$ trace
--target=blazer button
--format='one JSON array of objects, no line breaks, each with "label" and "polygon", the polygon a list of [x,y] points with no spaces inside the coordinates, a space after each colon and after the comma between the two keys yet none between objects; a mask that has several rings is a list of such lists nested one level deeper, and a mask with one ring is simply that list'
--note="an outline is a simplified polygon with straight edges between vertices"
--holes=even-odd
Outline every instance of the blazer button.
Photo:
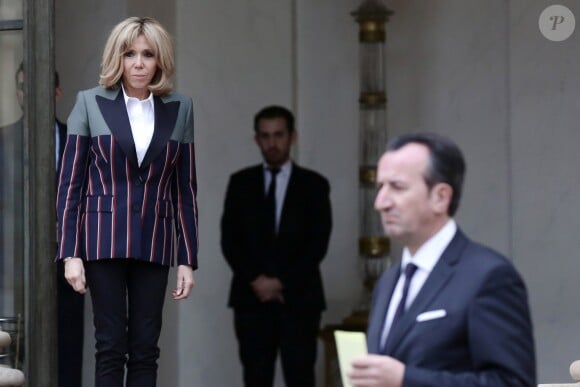
[{"label": "blazer button", "polygon": [[134,212],[140,212],[141,210],[141,205],[139,204],[134,204],[132,207]]}]

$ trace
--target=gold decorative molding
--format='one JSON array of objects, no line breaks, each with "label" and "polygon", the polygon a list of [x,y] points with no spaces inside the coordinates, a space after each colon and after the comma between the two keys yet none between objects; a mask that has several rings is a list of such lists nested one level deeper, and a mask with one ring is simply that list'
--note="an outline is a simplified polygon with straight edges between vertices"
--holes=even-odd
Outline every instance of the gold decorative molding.
[{"label": "gold decorative molding", "polygon": [[359,101],[362,109],[367,109],[371,108],[384,107],[386,104],[387,100],[385,92],[363,92],[360,94]]},{"label": "gold decorative molding", "polygon": [[383,236],[375,237],[359,237],[359,252],[360,256],[365,257],[370,257],[374,258],[388,255],[390,251],[390,242],[388,238]]},{"label": "gold decorative molding", "polygon": [[376,167],[372,166],[360,166],[359,169],[359,182],[363,185],[373,185],[376,183],[376,179],[377,173]]},{"label": "gold decorative molding", "polygon": [[359,22],[359,42],[364,43],[384,43],[386,38],[385,25],[384,21],[376,20],[365,20]]},{"label": "gold decorative molding", "polygon": [[376,21],[384,24],[389,21],[390,16],[392,16],[394,12],[387,8],[381,0],[364,0],[360,6],[355,10],[350,13],[360,25],[361,24],[367,21]]}]

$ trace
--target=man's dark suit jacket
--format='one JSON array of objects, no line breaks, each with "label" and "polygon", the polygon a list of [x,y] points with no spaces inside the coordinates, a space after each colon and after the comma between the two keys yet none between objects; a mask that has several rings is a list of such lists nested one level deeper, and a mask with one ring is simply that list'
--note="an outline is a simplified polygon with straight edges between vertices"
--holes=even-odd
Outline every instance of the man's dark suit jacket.
[{"label": "man's dark suit jacket", "polygon": [[223,253],[233,272],[233,277],[229,300],[229,307],[245,309],[258,307],[261,303],[252,291],[250,283],[258,276],[262,274],[279,278],[284,286],[283,293],[286,307],[304,310],[319,311],[325,309],[325,302],[319,265],[326,253],[331,229],[331,210],[328,181],[321,175],[293,164],[279,223],[279,229],[275,244],[275,251],[273,257],[265,242],[265,219],[261,216],[264,203],[265,189],[263,166],[259,165],[244,169],[231,176],[227,190],[223,215],[221,223],[222,235],[221,244]]},{"label": "man's dark suit jacket", "polygon": [[[536,370],[532,328],[525,285],[511,263],[499,254],[469,240],[459,229],[413,302],[391,333],[386,347],[382,353],[393,357],[405,363],[404,386],[441,387],[487,386],[492,387],[536,386]],[[370,353],[381,353],[379,341],[387,308],[400,271],[399,263],[383,274],[376,286],[368,331],[368,348]]]},{"label": "man's dark suit jacket", "polygon": [[66,141],[67,128],[66,124],[65,124],[58,120],[56,120],[56,125],[58,129],[59,143],[59,156],[57,161],[58,163],[57,173],[57,177],[58,177],[58,173],[60,170],[60,162],[62,159],[63,154]]}]

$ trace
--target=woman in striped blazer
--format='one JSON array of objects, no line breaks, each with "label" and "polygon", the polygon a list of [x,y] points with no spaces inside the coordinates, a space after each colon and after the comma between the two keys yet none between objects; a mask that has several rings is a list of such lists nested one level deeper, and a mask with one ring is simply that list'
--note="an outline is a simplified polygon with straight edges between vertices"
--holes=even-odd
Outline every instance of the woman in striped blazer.
[{"label": "woman in striped blazer", "polygon": [[175,69],[171,37],[155,19],[131,17],[114,27],[105,46],[101,67],[100,86],[80,92],[68,120],[68,130],[58,185],[57,206],[59,247],[56,260],[65,260],[65,278],[78,293],[85,293],[87,286],[91,290],[97,350],[95,380],[95,387],[122,387],[127,368],[126,386],[155,387],[159,349],[157,345],[162,323],[161,316],[170,266],[178,264],[176,286],[172,293],[174,300],[186,299],[194,285],[193,272],[197,267],[198,236],[192,100],[172,91],[171,78]]}]

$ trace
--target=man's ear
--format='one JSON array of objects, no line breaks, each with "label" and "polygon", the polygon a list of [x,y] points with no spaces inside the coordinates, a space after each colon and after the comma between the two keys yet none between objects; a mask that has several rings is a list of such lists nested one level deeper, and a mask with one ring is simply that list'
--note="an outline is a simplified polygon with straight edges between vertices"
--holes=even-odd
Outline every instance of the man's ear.
[{"label": "man's ear", "polygon": [[62,94],[62,89],[59,87],[55,87],[55,100],[58,101],[62,95],[63,93]]},{"label": "man's ear", "polygon": [[431,192],[431,197],[430,199],[433,210],[437,213],[447,214],[449,206],[450,206],[453,194],[453,189],[449,184],[445,183],[437,183],[432,187]]}]

